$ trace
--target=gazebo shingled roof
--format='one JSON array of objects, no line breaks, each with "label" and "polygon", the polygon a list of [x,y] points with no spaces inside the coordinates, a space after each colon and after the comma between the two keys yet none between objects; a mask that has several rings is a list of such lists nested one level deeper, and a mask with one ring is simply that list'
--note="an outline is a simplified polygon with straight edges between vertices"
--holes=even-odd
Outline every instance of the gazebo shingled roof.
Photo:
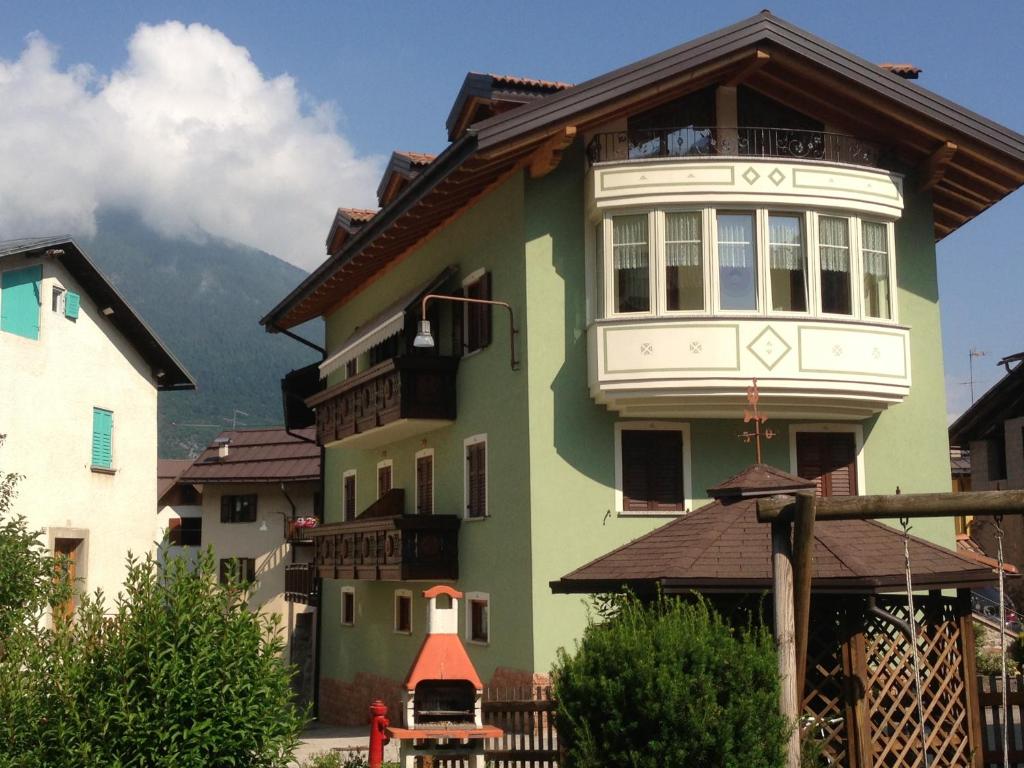
[{"label": "gazebo shingled roof", "polygon": [[[626,586],[642,593],[658,586],[664,592],[747,593],[772,589],[770,526],[756,520],[756,497],[814,488],[813,483],[760,463],[708,490],[716,500],[590,562],[550,583],[555,593],[593,593],[618,591]],[[903,591],[905,582],[902,532],[877,521],[818,521],[815,526],[813,590],[817,592],[857,594]],[[914,585],[921,589],[981,586],[996,580],[992,569],[933,543],[911,536],[910,548]]]}]

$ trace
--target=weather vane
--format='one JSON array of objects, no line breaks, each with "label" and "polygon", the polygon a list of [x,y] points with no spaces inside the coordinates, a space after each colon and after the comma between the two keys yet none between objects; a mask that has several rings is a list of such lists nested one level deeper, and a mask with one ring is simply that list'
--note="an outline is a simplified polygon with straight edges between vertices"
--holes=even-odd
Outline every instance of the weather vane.
[{"label": "weather vane", "polygon": [[766,440],[772,439],[776,433],[770,428],[762,429],[762,425],[767,421],[767,417],[759,413],[758,407],[759,393],[756,376],[752,381],[752,385],[747,390],[747,400],[751,407],[744,410],[744,424],[754,422],[754,431],[745,431],[738,434],[748,445],[754,439],[756,447],[756,463],[762,463],[761,441],[762,437]]}]

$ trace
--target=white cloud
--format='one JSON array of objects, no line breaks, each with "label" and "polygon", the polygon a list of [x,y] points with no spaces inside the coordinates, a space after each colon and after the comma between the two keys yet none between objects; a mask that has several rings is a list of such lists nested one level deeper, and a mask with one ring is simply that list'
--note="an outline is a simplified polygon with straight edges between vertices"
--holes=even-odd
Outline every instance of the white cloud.
[{"label": "white cloud", "polygon": [[154,26],[141,25],[129,41],[127,61],[108,77],[100,77],[88,66],[61,67],[55,47],[38,34],[30,36],[17,61],[0,60],[0,239],[66,232],[92,234],[97,210],[107,206],[130,208],[163,234],[198,236],[208,233],[269,251],[308,269],[321,262],[332,214],[338,205],[371,206],[382,163],[379,157],[360,156],[338,130],[331,103],[305,104],[294,80],[287,75],[266,79],[246,51],[214,28],[169,22]]}]

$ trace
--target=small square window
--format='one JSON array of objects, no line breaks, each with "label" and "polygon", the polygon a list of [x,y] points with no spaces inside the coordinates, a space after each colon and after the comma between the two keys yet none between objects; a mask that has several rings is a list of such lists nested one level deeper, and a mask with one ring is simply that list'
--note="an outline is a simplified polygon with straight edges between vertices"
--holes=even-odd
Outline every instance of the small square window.
[{"label": "small square window", "polygon": [[394,604],[394,621],[393,628],[396,633],[411,634],[412,630],[412,595],[410,591],[406,590],[397,590],[395,593]]},{"label": "small square window", "polygon": [[342,587],[341,594],[341,600],[340,623],[346,626],[353,626],[355,623],[355,592],[353,587]]},{"label": "small square window", "polygon": [[54,313],[63,314],[65,306],[65,289],[55,285],[52,289],[51,308]]},{"label": "small square window", "polygon": [[169,522],[168,537],[169,544],[176,546],[201,546],[202,517],[185,517],[183,518],[171,518]]},{"label": "small square window", "polygon": [[467,639],[471,642],[483,644],[489,643],[490,637],[489,618],[489,595],[482,593],[468,593],[467,598]]},{"label": "small square window", "polygon": [[247,523],[256,521],[257,513],[257,494],[246,494],[244,495],[226,495],[221,497],[221,523]]},{"label": "small square window", "polygon": [[222,558],[219,562],[219,578],[221,583],[227,583],[233,576],[237,582],[244,584],[251,584],[255,582],[256,578],[255,558]]},{"label": "small square window", "polygon": [[688,463],[688,425],[669,422],[622,422],[616,425],[616,493],[619,512],[627,514],[651,514],[682,513],[686,511],[689,494]]}]

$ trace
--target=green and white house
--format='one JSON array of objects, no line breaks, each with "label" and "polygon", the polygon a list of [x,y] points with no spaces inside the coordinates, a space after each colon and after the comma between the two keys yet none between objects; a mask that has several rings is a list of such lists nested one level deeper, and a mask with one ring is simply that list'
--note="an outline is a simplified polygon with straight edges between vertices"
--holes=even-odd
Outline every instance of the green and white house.
[{"label": "green and white house", "polygon": [[[754,462],[753,448],[739,439],[752,378],[775,436],[764,444],[764,462],[818,481],[822,494],[947,491],[949,482],[935,243],[1024,183],[1024,137],[917,86],[915,67],[869,63],[764,12],[746,21],[578,85],[490,75],[468,74],[447,122],[451,143],[436,157],[397,153],[381,183],[379,212],[340,210],[328,238],[327,260],[262,320],[275,333],[321,316],[327,325],[321,390],[308,392],[324,451],[325,523],[317,533],[316,572],[321,578],[320,716],[359,723],[372,696],[396,702],[398,687],[423,638],[424,586],[446,580],[466,594],[460,630],[481,677],[493,685],[531,684],[547,676],[559,647],[573,644],[587,612],[579,597],[551,594],[550,581],[708,501],[705,490]],[[917,525],[917,534],[953,546],[952,522]],[[462,303],[461,297],[505,302],[506,306]],[[425,304],[431,347],[419,321]]]}]

